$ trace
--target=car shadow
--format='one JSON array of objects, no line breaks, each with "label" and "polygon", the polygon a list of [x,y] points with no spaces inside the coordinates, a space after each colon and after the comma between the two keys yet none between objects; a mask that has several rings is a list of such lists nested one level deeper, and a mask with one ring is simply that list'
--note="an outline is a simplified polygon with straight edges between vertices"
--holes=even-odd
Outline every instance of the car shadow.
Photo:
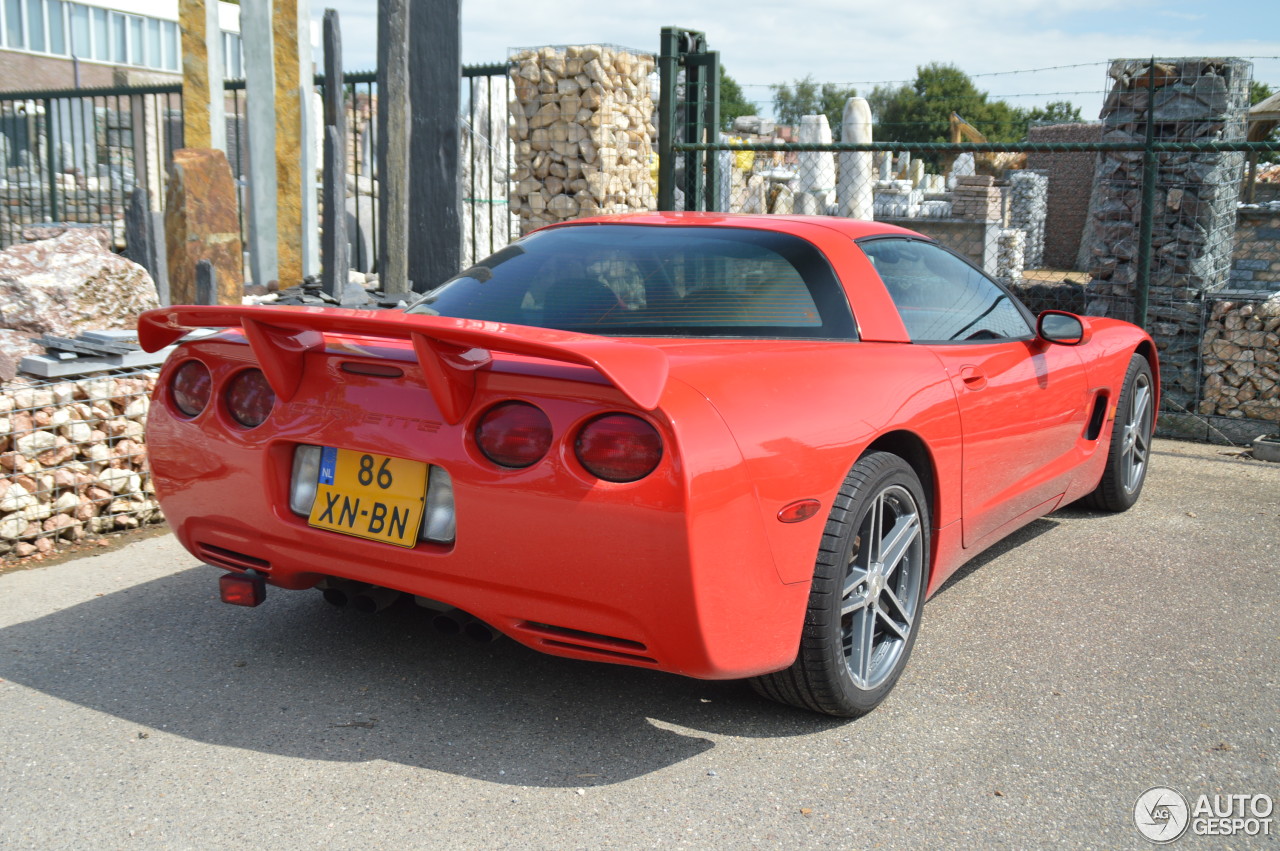
[{"label": "car shadow", "polygon": [[140,726],[139,736],[159,731],[201,742],[311,760],[350,761],[384,760],[501,783],[555,787],[616,783],[682,762],[716,746],[707,734],[759,737],[806,735],[849,723],[776,705],[754,695],[745,683],[698,681],[652,671],[543,656],[508,639],[484,646],[434,631],[429,613],[408,603],[371,616],[326,605],[318,593],[271,590],[266,604],[255,610],[226,606],[217,600],[215,572],[199,566],[0,630],[0,678]]},{"label": "car shadow", "polygon": [[1061,524],[1052,518],[1064,516],[1090,516],[1090,512],[1069,507],[1058,511],[1051,515],[1037,519],[982,551],[952,574],[934,594],[935,599],[950,590],[989,563],[1022,545],[1052,530]]}]

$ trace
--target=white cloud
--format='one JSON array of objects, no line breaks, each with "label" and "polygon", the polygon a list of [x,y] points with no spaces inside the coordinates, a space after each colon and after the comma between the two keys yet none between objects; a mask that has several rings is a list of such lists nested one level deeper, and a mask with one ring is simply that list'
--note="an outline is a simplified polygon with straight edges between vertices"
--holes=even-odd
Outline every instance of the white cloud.
[{"label": "white cloud", "polygon": [[[606,42],[657,52],[660,27],[673,24],[704,31],[725,67],[754,100],[769,101],[767,85],[812,76],[821,82],[856,83],[861,91],[872,88],[863,81],[910,80],[917,66],[933,62],[953,63],[970,75],[1091,63],[1086,67],[1007,76],[977,76],[979,87],[1024,106],[1065,99],[1082,106],[1086,116],[1096,115],[1106,86],[1106,60],[1119,57],[1224,55],[1280,56],[1278,42],[1238,36],[1261,31],[1230,25],[1231,20],[1267,20],[1271,0],[1238,0],[1218,5],[1214,17],[1200,16],[1203,7],[1188,0],[1132,0],[1121,8],[1112,0],[967,0],[917,0],[907,3],[851,3],[846,0],[802,0],[789,6],[756,0],[705,0],[696,4],[666,0],[620,5],[593,0],[464,0],[462,7],[462,53],[466,65],[503,61],[514,46]],[[370,0],[330,0],[342,15],[347,68],[374,68],[376,53],[376,25]],[[1255,62],[1255,78],[1280,84],[1280,59]]]}]

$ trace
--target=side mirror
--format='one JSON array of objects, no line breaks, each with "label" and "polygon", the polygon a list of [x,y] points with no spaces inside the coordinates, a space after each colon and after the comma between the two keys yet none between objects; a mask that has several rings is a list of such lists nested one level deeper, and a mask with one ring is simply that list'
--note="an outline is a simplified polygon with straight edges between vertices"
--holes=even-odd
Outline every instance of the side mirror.
[{"label": "side mirror", "polygon": [[1081,317],[1065,311],[1047,310],[1038,315],[1037,322],[1037,337],[1050,343],[1069,346],[1081,345],[1089,341],[1091,334],[1087,321]]}]

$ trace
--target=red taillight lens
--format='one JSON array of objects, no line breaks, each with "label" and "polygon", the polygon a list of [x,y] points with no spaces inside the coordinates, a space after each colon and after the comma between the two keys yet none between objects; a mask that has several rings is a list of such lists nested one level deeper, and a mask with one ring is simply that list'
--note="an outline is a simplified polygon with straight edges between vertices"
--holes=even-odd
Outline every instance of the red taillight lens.
[{"label": "red taillight lens", "polygon": [[174,405],[186,417],[195,417],[205,409],[211,397],[212,385],[211,375],[207,367],[199,360],[188,360],[175,371],[170,382],[170,395]]},{"label": "red taillight lens", "polygon": [[599,478],[613,482],[631,482],[651,474],[661,460],[663,449],[661,437],[655,428],[643,419],[627,414],[609,414],[594,419],[581,429],[575,444],[576,457],[588,471]]},{"label": "red taillight lens", "polygon": [[486,413],[477,427],[475,435],[478,445],[487,458],[499,465],[514,468],[529,467],[545,456],[551,446],[552,432],[550,421],[542,410],[528,403],[512,401],[499,404]]},{"label": "red taillight lens", "polygon": [[276,397],[261,370],[255,369],[246,369],[236,374],[227,385],[225,396],[228,413],[241,425],[247,428],[254,428],[263,423],[271,413]]}]

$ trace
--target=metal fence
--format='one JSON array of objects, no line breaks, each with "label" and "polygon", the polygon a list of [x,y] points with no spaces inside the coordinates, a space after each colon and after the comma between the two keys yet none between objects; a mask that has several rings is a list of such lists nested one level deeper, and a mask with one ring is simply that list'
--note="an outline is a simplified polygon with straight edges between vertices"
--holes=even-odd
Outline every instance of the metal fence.
[{"label": "metal fence", "polygon": [[[164,210],[165,173],[173,151],[183,146],[181,84],[0,93],[0,249],[23,241],[23,230],[34,223],[69,222],[102,225],[118,249],[125,247],[124,211],[135,187],[146,189],[152,210]],[[470,263],[506,245],[514,231],[507,209],[507,181],[511,158],[506,116],[507,90],[506,63],[463,67],[464,113],[462,117],[463,179],[460,200],[464,222],[464,262]],[[347,111],[347,209],[352,269],[371,272],[378,254],[376,134],[376,72],[344,73]],[[226,81],[227,156],[242,193],[247,183],[247,116],[244,80]],[[247,223],[241,214],[241,238],[247,244]],[[315,77],[316,90],[323,93],[325,78]]]},{"label": "metal fence", "polygon": [[[1050,308],[1122,318],[1145,327],[1158,343],[1162,364],[1162,434],[1243,446],[1261,434],[1280,431],[1280,205],[1256,208],[1258,240],[1248,240],[1235,203],[1244,155],[1279,151],[1280,144],[1235,142],[1164,143],[1098,142],[1067,144],[830,144],[674,144],[674,151],[702,150],[716,164],[703,209],[747,213],[853,215],[901,226],[934,238],[961,254],[1019,296],[1035,312]],[[1057,265],[1045,262],[1046,221],[1057,191],[1083,193],[1083,215],[1073,235],[1073,263]],[[1088,154],[1085,188],[1055,185],[1055,177],[1070,181],[1070,175],[1004,167],[1042,154]],[[1094,172],[1124,162],[1126,173],[1099,179]],[[960,160],[960,176],[937,173],[946,160]],[[1220,170],[1222,180],[1202,180]]]},{"label": "metal fence", "polygon": [[181,85],[19,92],[0,94],[0,248],[23,241],[22,231],[31,224],[60,221],[99,224],[106,228],[119,248],[124,242],[124,211],[134,187],[146,189],[154,209],[162,209],[165,170],[173,151],[182,146]]}]

